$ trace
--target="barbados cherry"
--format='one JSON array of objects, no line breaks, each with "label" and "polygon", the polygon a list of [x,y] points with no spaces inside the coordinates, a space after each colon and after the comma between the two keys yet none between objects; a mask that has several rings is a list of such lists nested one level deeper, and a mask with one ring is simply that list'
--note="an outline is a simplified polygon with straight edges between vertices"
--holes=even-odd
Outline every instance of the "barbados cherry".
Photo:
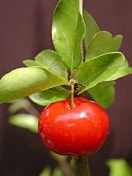
[{"label": "barbados cherry", "polygon": [[75,156],[85,155],[93,153],[99,149],[103,144],[105,140],[108,133],[109,127],[109,122],[108,117],[104,110],[97,104],[94,102],[81,97],[77,97],[75,98],[74,99],[74,107],[72,110],[71,106],[71,102],[70,98],[62,101],[53,103],[51,104],[43,110],[40,116],[38,125],[38,129],[41,137],[44,143],[50,150],[63,155],[77,155]]}]

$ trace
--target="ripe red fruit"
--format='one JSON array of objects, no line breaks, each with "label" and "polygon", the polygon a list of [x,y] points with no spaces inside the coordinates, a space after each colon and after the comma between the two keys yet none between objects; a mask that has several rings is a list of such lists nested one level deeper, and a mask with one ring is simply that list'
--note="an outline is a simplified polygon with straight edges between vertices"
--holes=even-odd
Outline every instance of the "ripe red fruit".
[{"label": "ripe red fruit", "polygon": [[109,122],[108,117],[104,110],[97,104],[94,102],[81,97],[77,97],[75,98],[74,99],[74,103],[75,107],[71,110],[71,101],[72,100],[68,99],[62,101],[53,103],[43,110],[40,116],[39,120],[38,129],[41,137],[44,143],[50,150],[63,155],[75,155],[77,156],[90,154],[98,150],[103,144],[105,140],[108,133],[109,127]]}]

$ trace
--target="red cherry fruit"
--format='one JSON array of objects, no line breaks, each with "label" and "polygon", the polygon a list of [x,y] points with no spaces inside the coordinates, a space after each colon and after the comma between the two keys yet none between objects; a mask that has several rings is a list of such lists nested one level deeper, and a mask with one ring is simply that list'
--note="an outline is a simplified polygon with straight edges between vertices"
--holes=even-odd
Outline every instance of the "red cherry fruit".
[{"label": "red cherry fruit", "polygon": [[50,150],[59,154],[64,155],[73,155],[78,156],[85,155],[93,153],[99,149],[103,144],[105,140],[108,133],[109,127],[109,122],[108,117],[105,111],[99,105],[94,102],[81,97],[78,97],[74,98],[74,104],[75,106],[72,110],[71,106],[71,102],[70,98],[62,101],[53,103],[51,104],[43,110],[40,116],[38,125],[38,129],[43,142]]}]

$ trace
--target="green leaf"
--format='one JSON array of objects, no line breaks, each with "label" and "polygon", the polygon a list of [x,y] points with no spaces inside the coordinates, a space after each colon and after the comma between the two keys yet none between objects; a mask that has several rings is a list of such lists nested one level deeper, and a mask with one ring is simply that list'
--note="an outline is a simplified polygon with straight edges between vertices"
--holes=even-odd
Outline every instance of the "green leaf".
[{"label": "green leaf", "polygon": [[[117,36],[113,38],[112,34],[106,31],[102,31],[97,33],[96,34],[91,41],[88,47],[88,49],[86,55],[86,60],[91,59],[100,55],[114,51],[118,51],[120,47],[122,41],[122,37],[121,35],[117,35]],[[106,83],[101,83],[95,87],[94,87],[91,89],[89,91],[90,94],[96,102],[100,104],[103,108],[107,108],[113,103],[115,94],[113,83],[108,83],[104,82]]]},{"label": "green leaf", "polygon": [[103,82],[99,84],[92,88],[88,90],[88,92],[94,100],[104,108],[106,109],[107,108],[113,103],[115,96],[115,90],[113,84],[113,82]]},{"label": "green leaf", "polygon": [[62,62],[60,57],[55,51],[51,50],[47,50],[43,51],[36,56],[35,59],[36,61],[44,66],[45,66],[49,67],[47,68],[53,71],[59,75],[64,77],[67,78],[68,76],[67,68],[65,66]]},{"label": "green leaf", "polygon": [[94,36],[89,45],[87,51],[86,56],[86,60],[91,59],[100,55],[111,52],[118,51],[120,47],[122,41],[122,37],[121,35],[117,35],[117,36],[113,38],[112,34],[106,31],[101,31],[99,32]]},{"label": "green leaf", "polygon": [[91,40],[97,32],[101,31],[100,30],[97,24],[94,19],[88,12],[84,10],[83,13],[84,20],[86,27],[86,34],[84,40],[86,51],[87,49],[89,44]]},{"label": "green leaf", "polygon": [[48,70],[46,69],[50,70],[47,66],[43,65],[37,61],[29,59],[25,60],[22,62],[28,67],[33,67],[40,68],[46,70],[44,69]]},{"label": "green leaf", "polygon": [[109,176],[131,176],[132,175],[132,171],[128,164],[127,163],[124,159],[111,159],[107,161],[107,165],[110,169],[110,171]]},{"label": "green leaf", "polygon": [[31,67],[36,67],[43,68],[42,64],[39,63],[33,60],[24,60],[23,62],[26,66]]},{"label": "green leaf", "polygon": [[45,90],[41,92],[36,93],[29,96],[30,99],[37,104],[42,106],[46,106],[54,102],[59,101],[60,101],[69,97],[70,96],[70,92],[67,90],[61,87],[56,87],[54,88],[50,88],[52,89]]},{"label": "green leaf", "polygon": [[33,116],[34,115],[24,114],[18,114],[16,115],[10,116],[9,121],[9,123],[18,127],[25,128],[31,131],[32,132],[37,133],[38,131],[38,121],[37,117]]},{"label": "green leaf", "polygon": [[52,33],[52,37],[54,46],[56,50],[61,58],[63,62],[68,68],[72,70],[78,67],[81,62],[83,57],[82,50],[82,42],[84,37],[85,31],[85,27],[84,22],[81,15],[80,16],[79,7],[79,0],[60,0],[55,11],[53,20]]},{"label": "green leaf", "polygon": [[38,92],[44,90],[61,85],[67,84],[69,82],[64,78],[47,69],[44,70],[44,69],[33,67],[29,67],[27,68],[19,68],[14,70],[2,77],[2,78],[0,81],[0,103],[8,102],[9,101],[19,98],[27,96],[36,92]]},{"label": "green leaf", "polygon": [[118,72],[114,72],[116,73],[110,76],[112,77],[110,77],[105,81],[109,81],[113,80],[113,81],[118,79],[127,75],[132,74],[132,67],[129,67],[128,62],[126,59],[123,64],[117,71]]},{"label": "green leaf", "polygon": [[35,61],[33,60],[26,60],[22,62],[27,66],[32,67],[33,67],[33,66],[42,68],[46,68],[50,70],[55,72],[57,74],[63,77],[67,78],[68,76],[67,68],[65,66],[62,62],[59,56],[55,51],[51,50],[45,50],[41,52],[35,57]]},{"label": "green leaf", "polygon": [[103,82],[116,72],[120,67],[124,61],[125,59],[123,55],[119,52],[115,52],[111,53],[108,53],[97,57],[87,61],[84,63],[83,63],[78,72],[78,82],[81,84],[85,85],[85,87],[81,87],[79,93],[79,94],[86,90],[91,88],[102,82]]}]

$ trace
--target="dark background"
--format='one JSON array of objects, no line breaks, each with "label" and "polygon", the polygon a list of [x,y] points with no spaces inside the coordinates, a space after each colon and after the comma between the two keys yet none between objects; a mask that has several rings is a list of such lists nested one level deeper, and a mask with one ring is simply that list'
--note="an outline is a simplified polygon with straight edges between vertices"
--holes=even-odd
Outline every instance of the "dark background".
[{"label": "dark background", "polygon": [[[0,78],[6,73],[15,68],[23,66],[22,61],[25,59],[33,59],[36,54],[45,49],[53,48],[51,37],[51,28],[53,13],[57,0],[24,0],[20,1],[16,0],[0,0]],[[0,176],[38,176],[43,167],[48,164],[55,166],[55,161],[53,161],[48,153],[48,150],[44,147],[37,134],[33,134],[24,129],[21,129],[8,124],[7,120],[8,116],[7,110],[8,104],[0,105]],[[116,86],[116,98],[114,104],[109,108],[108,113],[110,117],[111,128],[110,133],[104,146],[95,154],[90,157],[91,176],[108,176],[108,170],[105,163],[108,158],[124,158],[132,165],[132,112],[132,96],[131,92],[132,88],[131,76],[128,76],[117,81]],[[113,35],[122,34],[124,38],[121,50],[129,61],[130,65],[132,65],[132,0],[127,0],[123,1],[119,0],[99,0],[101,1],[93,0],[85,0],[84,6],[92,15],[96,20],[101,30],[106,30],[112,33]]]}]

